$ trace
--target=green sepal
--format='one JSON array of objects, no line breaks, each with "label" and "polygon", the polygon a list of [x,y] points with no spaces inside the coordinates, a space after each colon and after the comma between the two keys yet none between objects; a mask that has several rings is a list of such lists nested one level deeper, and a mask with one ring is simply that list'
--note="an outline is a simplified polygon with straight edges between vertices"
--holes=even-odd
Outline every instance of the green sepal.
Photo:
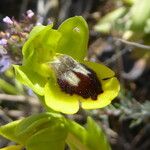
[{"label": "green sepal", "polygon": [[99,32],[105,33],[109,33],[112,28],[115,27],[116,27],[116,22],[117,20],[125,15],[128,9],[125,7],[121,7],[109,13],[103,17],[102,18],[97,24],[98,25],[95,25],[94,29]]},{"label": "green sepal", "polygon": [[33,71],[31,71],[31,69],[25,66],[21,66],[15,65],[13,66],[15,70],[16,78],[23,84],[29,87],[30,88],[36,93],[40,95],[44,95],[44,87],[47,80],[46,78]]},{"label": "green sepal", "polygon": [[53,24],[52,26],[52,24],[48,26],[47,27],[42,25],[38,26],[35,26],[30,33],[28,39],[25,43],[22,50],[23,55],[23,59],[24,63],[28,63],[26,62],[31,59],[29,58],[33,55],[34,51],[34,45],[32,43],[36,37],[42,36],[41,35],[42,33],[48,30],[52,29]]},{"label": "green sepal", "polygon": [[88,26],[85,20],[80,16],[77,16],[70,18],[63,22],[58,29],[58,30],[61,34],[62,35],[58,43],[57,48],[57,52],[59,53],[68,55],[72,57],[77,60],[83,60],[85,57],[87,53],[88,38],[89,36]]},{"label": "green sepal", "polygon": [[[35,38],[39,33],[40,35],[41,30],[42,31],[47,27],[43,25],[38,25],[34,27],[29,34],[28,38],[31,42],[33,38],[34,40],[34,36]],[[53,24],[49,24],[51,25],[48,25],[50,29],[53,27]]]},{"label": "green sepal", "polygon": [[29,38],[25,44],[24,44],[22,52],[23,52],[23,65],[27,65],[31,68],[35,70],[37,69],[37,70],[39,69],[38,66],[40,64],[48,62],[53,59],[53,58],[55,55],[55,53],[58,41],[61,36],[61,34],[56,30],[52,29],[52,25],[47,25],[49,26],[45,26],[37,27],[33,28],[29,37]]}]

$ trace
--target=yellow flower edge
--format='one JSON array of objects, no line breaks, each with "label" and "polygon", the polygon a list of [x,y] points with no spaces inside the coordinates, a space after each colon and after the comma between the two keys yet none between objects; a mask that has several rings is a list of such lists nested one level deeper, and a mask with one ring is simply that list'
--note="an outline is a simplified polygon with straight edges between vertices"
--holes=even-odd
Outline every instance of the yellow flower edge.
[{"label": "yellow flower edge", "polygon": [[79,106],[81,102],[81,107],[85,109],[95,109],[104,107],[110,104],[113,99],[117,96],[120,89],[119,83],[116,77],[114,77],[115,73],[112,70],[105,66],[106,65],[90,62],[84,61],[82,63],[94,71],[97,75],[97,76],[101,83],[103,91],[105,91],[103,93],[99,94],[97,100],[92,100],[91,98],[85,99],[82,97],[76,94],[71,95],[66,93],[61,90],[57,82],[57,81],[56,77],[50,78],[48,83],[46,84],[45,89],[45,101],[46,105],[56,111],[61,112],[67,114],[72,114],[76,113],[79,109]]},{"label": "yellow flower edge", "polygon": [[49,83],[46,84],[45,89],[45,101],[46,105],[53,109],[53,110],[67,114],[72,114],[76,113],[79,109],[79,105],[78,96],[76,95],[69,96],[71,95],[64,93],[66,92],[62,92],[60,88],[59,87],[59,86],[56,81],[52,80],[50,80]]}]

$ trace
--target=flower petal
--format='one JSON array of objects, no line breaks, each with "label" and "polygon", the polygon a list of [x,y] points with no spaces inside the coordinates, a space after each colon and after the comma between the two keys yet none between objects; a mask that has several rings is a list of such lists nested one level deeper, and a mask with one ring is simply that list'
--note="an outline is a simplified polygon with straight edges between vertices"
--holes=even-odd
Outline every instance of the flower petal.
[{"label": "flower petal", "polygon": [[97,100],[93,100],[90,98],[86,99],[80,98],[80,100],[82,103],[82,108],[86,109],[90,109],[101,108],[106,106],[111,103],[112,100],[117,96],[120,89],[120,86],[118,81],[116,77],[114,77],[115,73],[112,70],[105,66],[106,65],[91,62],[85,61],[83,63],[94,71],[97,75],[102,85],[102,88],[104,92],[99,95]]},{"label": "flower petal", "polygon": [[88,39],[89,35],[88,26],[85,20],[80,16],[76,16],[68,19],[62,23],[58,29],[58,30],[62,35],[58,43],[57,50],[58,53],[60,53],[68,55],[74,58],[75,59],[79,60],[83,60],[85,58],[87,51]]},{"label": "flower petal", "polygon": [[106,106],[110,104],[113,99],[117,96],[120,89],[119,84],[119,83],[116,77],[112,77],[114,78],[111,78],[107,80],[102,81],[102,87],[104,91],[103,93],[98,96],[98,100],[84,99],[80,100],[82,101],[82,108],[87,109],[92,109],[101,108]]},{"label": "flower petal", "polygon": [[45,89],[45,101],[46,105],[53,109],[53,110],[68,114],[72,114],[76,113],[79,109],[79,104],[78,99],[79,99],[77,95],[72,95],[72,96],[61,91],[61,88],[60,90],[58,83],[57,85],[56,80],[52,79],[51,80],[50,78],[49,83],[46,84]]}]

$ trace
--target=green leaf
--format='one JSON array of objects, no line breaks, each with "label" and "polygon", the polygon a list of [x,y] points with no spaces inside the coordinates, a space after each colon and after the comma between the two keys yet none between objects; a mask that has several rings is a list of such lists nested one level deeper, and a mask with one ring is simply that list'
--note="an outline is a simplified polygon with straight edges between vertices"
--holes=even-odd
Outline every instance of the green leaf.
[{"label": "green leaf", "polygon": [[27,150],[64,150],[65,146],[65,141],[67,134],[67,132],[64,125],[59,124],[59,125],[51,127],[48,127],[42,130],[41,130],[32,136],[28,141],[26,145]]},{"label": "green leaf", "polygon": [[86,132],[85,128],[75,122],[71,121],[72,120],[68,120],[67,119],[66,124],[68,131],[68,136],[66,140],[67,143],[71,150],[90,150],[86,145]]},{"label": "green leaf", "polygon": [[53,129],[53,127],[60,125],[60,124],[62,121],[62,116],[58,114],[52,113],[43,113],[38,115],[34,115],[32,116],[27,118],[20,122],[16,129],[16,134],[18,138],[21,142],[24,142],[21,144],[26,144],[29,140],[30,142],[30,136],[32,139],[32,135],[33,136],[42,130],[48,128]]},{"label": "green leaf", "polygon": [[69,146],[71,149],[72,150],[109,150],[111,149],[108,142],[107,143],[107,139],[102,130],[93,120],[89,117],[87,121],[87,126],[84,128],[78,124],[72,121],[67,120],[68,126],[67,124],[68,132],[68,136],[66,141]]},{"label": "green leaf", "polygon": [[0,126],[0,135],[8,139],[13,141],[18,142],[18,139],[15,134],[16,134],[16,129],[17,125],[22,121],[20,120],[16,121],[15,121],[7,124],[3,126]]},{"label": "green leaf", "polygon": [[137,0],[123,0],[124,3],[129,5],[133,5],[136,1]]},{"label": "green leaf", "polygon": [[144,29],[144,31],[146,34],[150,34],[150,18],[149,18],[146,23],[146,25]]},{"label": "green leaf", "polygon": [[65,127],[65,121],[63,116],[59,114],[53,113],[41,113],[43,114],[34,115],[22,120],[16,121],[0,127],[0,135],[1,135],[9,139],[25,146],[26,148],[27,146],[27,150],[41,150],[39,149],[46,150],[52,148],[52,150],[62,150],[64,149],[65,141],[67,135],[67,131]]},{"label": "green leaf", "polygon": [[88,146],[91,150],[109,150],[111,149],[106,137],[103,132],[99,125],[97,124],[96,123],[92,118],[88,117],[86,129],[87,129],[87,133],[86,142]]},{"label": "green leaf", "polygon": [[83,60],[85,58],[87,51],[88,38],[89,34],[88,27],[86,22],[81,16],[77,16],[68,19],[62,23],[58,29],[58,30],[61,34],[62,35],[58,43],[57,50],[58,53],[65,54],[70,56],[74,58],[75,59],[79,60]]},{"label": "green leaf", "polygon": [[123,16],[124,16],[127,11],[127,8],[123,7],[121,7],[109,13],[103,17],[102,18],[94,28],[96,31],[104,33],[109,33],[113,25],[115,25],[116,21]]},{"label": "green leaf", "polygon": [[16,88],[16,87],[12,85],[3,79],[0,79],[0,89],[6,92],[6,93],[13,94],[18,94],[19,93]]}]

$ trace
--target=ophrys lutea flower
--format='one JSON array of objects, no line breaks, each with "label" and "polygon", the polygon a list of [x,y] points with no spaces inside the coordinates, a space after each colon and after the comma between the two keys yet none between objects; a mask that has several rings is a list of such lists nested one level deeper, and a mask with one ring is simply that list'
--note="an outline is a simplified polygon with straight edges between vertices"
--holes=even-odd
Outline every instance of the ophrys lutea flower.
[{"label": "ophrys lutea flower", "polygon": [[28,40],[25,44],[23,48],[23,62],[22,66],[15,66],[16,74],[19,80],[24,84],[30,87],[33,91],[39,95],[44,96],[44,103],[49,107],[56,111],[71,114],[75,113],[79,110],[79,106],[85,109],[94,109],[104,107],[109,104],[117,95],[119,91],[119,84],[114,72],[104,65],[84,60],[87,51],[88,35],[88,29],[87,25],[85,21],[82,17],[72,17],[61,24],[58,30],[52,29],[52,25],[44,26],[37,26],[32,30]]}]

